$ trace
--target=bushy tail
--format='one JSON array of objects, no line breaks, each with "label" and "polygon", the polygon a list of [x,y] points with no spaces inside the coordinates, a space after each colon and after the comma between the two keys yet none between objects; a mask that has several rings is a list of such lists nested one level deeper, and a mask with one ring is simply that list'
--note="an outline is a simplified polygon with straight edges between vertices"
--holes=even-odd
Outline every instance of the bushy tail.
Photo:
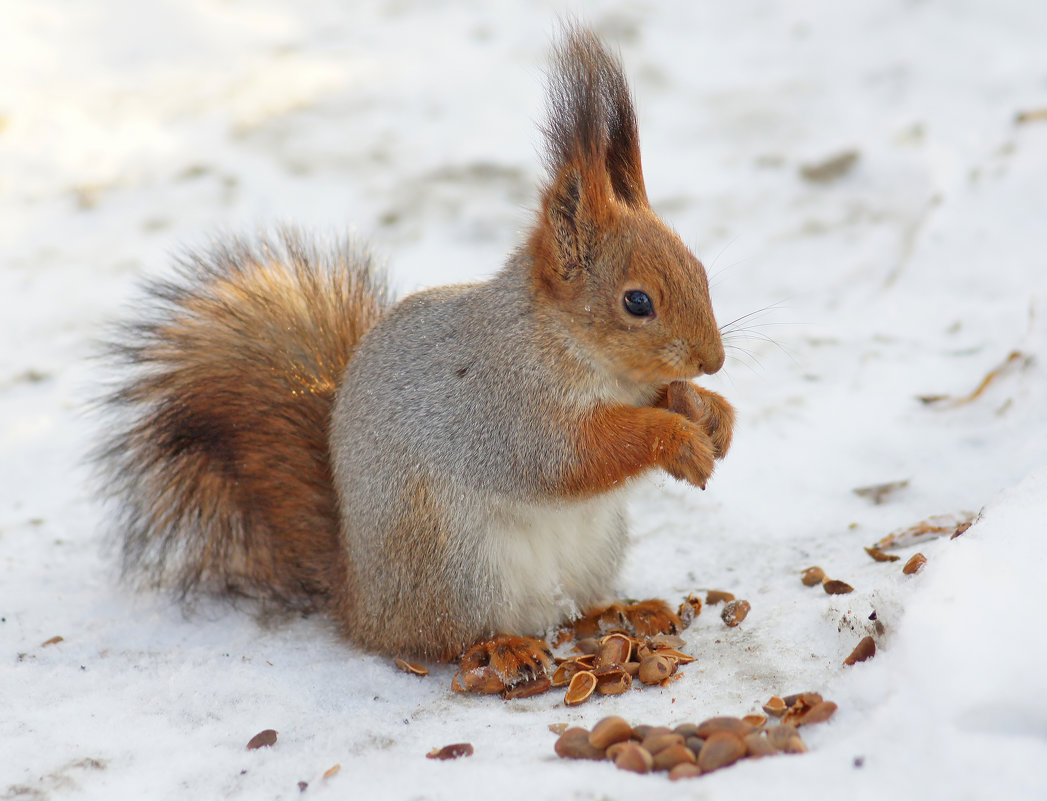
[{"label": "bushy tail", "polygon": [[308,611],[326,606],[346,583],[345,558],[339,545],[338,506],[331,475],[328,440],[329,420],[337,384],[359,340],[391,303],[381,272],[347,244],[323,250],[289,231],[258,242],[228,241],[182,258],[177,280],[149,285],[149,306],[123,329],[111,349],[130,370],[132,376],[106,399],[115,424],[96,454],[107,492],[119,502],[123,571],[149,584],[175,587],[183,596],[198,591],[253,598],[277,607]]}]

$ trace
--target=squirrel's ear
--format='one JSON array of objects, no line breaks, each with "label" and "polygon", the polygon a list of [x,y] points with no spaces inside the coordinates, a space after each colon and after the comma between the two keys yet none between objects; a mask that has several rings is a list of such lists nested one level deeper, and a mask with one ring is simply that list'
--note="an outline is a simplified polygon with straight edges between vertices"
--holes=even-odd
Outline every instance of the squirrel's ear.
[{"label": "squirrel's ear", "polygon": [[569,282],[591,267],[601,232],[606,230],[610,215],[609,200],[611,190],[606,173],[602,170],[576,164],[566,164],[556,175],[544,194],[539,228],[546,232],[544,239],[553,252],[556,276],[561,280]]}]

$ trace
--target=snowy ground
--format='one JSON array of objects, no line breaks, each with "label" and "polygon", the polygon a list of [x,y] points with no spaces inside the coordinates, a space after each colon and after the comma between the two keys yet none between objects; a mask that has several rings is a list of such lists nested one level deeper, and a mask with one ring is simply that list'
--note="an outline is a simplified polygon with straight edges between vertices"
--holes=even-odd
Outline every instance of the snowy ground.
[{"label": "snowy ground", "polygon": [[[636,488],[635,544],[619,586],[622,596],[680,598],[694,589],[725,588],[752,602],[749,619],[730,631],[708,610],[685,635],[698,660],[673,685],[565,708],[558,693],[515,702],[451,694],[446,666],[420,680],[334,639],[319,620],[264,629],[244,614],[206,605],[188,618],[164,596],[136,595],[117,585],[102,543],[107,524],[79,464],[94,432],[84,409],[101,373],[91,343],[134,295],[139,277],[162,272],[179,244],[286,219],[327,231],[352,226],[388,260],[402,289],[490,275],[528,221],[536,176],[541,70],[562,3],[367,3],[216,0],[60,2],[6,3],[0,47],[0,798],[298,798],[338,798],[633,798],[648,793],[707,799],[779,797],[958,799],[1047,797],[1047,646],[1043,637],[1047,592],[1047,120],[1016,121],[1018,112],[1047,109],[1047,4],[1024,1],[739,2],[595,3],[570,7],[621,48],[638,100],[648,189],[655,206],[708,265],[719,320],[727,325],[733,358],[711,385],[736,403],[740,419],[735,446],[704,494],[660,477]],[[807,733],[808,755],[748,762],[686,784],[555,759],[548,723],[590,724],[612,712],[636,722],[671,723],[755,711],[770,695],[815,689],[840,704],[835,718]],[[929,558],[917,576],[869,559],[862,546],[934,514],[984,511],[967,533],[900,549]],[[814,563],[855,586],[854,594],[834,597],[800,584],[799,571]],[[873,661],[841,667],[875,612],[885,628]],[[801,172],[847,150],[859,154],[850,169],[820,182]],[[971,402],[923,404],[918,395],[967,396],[1015,350],[1020,354]],[[446,764],[424,759],[432,746],[469,740],[476,755]],[[902,479],[909,485],[875,505],[852,489]],[[265,727],[280,731],[276,747],[246,752],[246,740]]]}]

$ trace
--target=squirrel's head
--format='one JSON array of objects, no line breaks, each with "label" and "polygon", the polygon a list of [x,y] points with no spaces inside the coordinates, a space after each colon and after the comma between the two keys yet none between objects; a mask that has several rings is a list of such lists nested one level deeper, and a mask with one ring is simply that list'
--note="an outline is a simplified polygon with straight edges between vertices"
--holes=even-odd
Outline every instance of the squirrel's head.
[{"label": "squirrel's head", "polygon": [[711,306],[705,269],[679,238],[649,208],[642,172],[637,127],[631,98],[620,63],[607,52],[591,32],[571,29],[556,54],[556,64],[551,76],[547,127],[549,179],[543,194],[537,223],[527,244],[533,258],[532,285],[587,354],[617,378],[643,384],[662,384],[720,370],[725,355]]}]

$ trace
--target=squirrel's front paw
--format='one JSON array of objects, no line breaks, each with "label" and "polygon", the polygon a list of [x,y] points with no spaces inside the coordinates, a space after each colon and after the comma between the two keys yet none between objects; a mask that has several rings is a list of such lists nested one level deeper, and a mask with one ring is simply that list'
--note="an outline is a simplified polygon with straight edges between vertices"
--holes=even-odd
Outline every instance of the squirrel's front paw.
[{"label": "squirrel's front paw", "polygon": [[716,452],[715,446],[709,437],[699,425],[686,421],[680,421],[680,432],[679,441],[674,454],[664,463],[664,469],[674,477],[704,489],[707,481],[713,472],[715,464]]},{"label": "squirrel's front paw", "polygon": [[454,682],[465,692],[498,693],[509,687],[546,676],[553,667],[553,656],[547,643],[540,639],[501,634],[489,640],[479,642],[469,648],[462,657]]},{"label": "squirrel's front paw", "polygon": [[732,406],[719,394],[699,387],[687,381],[673,381],[667,386],[666,405],[669,410],[684,416],[701,427],[709,437],[714,449],[714,458],[721,459],[726,454],[732,439],[735,413]]}]

